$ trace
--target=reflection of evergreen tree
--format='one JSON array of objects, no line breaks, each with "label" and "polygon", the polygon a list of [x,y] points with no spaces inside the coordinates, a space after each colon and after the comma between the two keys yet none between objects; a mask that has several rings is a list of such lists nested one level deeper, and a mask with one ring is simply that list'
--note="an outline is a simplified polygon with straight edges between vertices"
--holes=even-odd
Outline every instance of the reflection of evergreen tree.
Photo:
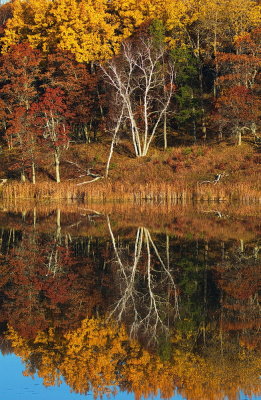
[{"label": "reflection of evergreen tree", "polygon": [[204,304],[203,299],[204,287],[204,266],[198,264],[195,259],[195,263],[189,260],[183,259],[177,264],[180,269],[180,273],[179,288],[180,288],[182,301],[181,302],[181,319],[178,326],[182,329],[187,330],[194,330],[198,328],[204,318]]}]

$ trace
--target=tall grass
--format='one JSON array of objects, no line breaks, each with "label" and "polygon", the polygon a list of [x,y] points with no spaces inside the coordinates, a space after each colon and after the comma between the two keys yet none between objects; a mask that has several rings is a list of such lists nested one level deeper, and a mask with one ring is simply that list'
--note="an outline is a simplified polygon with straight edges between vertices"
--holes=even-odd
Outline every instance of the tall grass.
[{"label": "tall grass", "polygon": [[129,201],[139,203],[144,201],[151,202],[173,203],[177,202],[196,201],[239,201],[246,204],[255,203],[261,203],[261,194],[259,190],[256,190],[247,183],[229,183],[207,184],[201,185],[197,184],[193,187],[189,187],[181,183],[165,183],[137,184],[131,185],[108,181],[99,181],[92,183],[79,186],[70,182],[66,182],[58,184],[51,182],[44,182],[34,185],[30,183],[24,183],[14,182],[3,185],[1,189],[0,196],[3,199],[24,199],[47,200],[79,200],[85,203],[97,202],[120,201]]}]

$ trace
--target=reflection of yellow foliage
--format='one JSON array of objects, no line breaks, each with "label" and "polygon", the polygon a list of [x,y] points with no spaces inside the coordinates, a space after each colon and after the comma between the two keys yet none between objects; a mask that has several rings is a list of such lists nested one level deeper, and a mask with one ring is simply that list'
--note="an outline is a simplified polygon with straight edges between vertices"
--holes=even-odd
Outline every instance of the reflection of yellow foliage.
[{"label": "reflection of yellow foliage", "polygon": [[126,354],[123,344],[127,337],[123,328],[116,329],[100,320],[86,319],[82,323],[80,328],[65,335],[65,339],[67,343],[66,350],[62,364],[60,366],[61,373],[65,376],[67,382],[76,392],[83,393],[89,391],[89,381],[92,385],[94,392],[102,392],[110,386],[119,384],[118,379],[115,373],[117,369],[117,364],[120,360],[125,358]]},{"label": "reflection of yellow foliage", "polygon": [[136,341],[130,340],[124,327],[98,319],[84,319],[79,328],[61,336],[51,328],[48,332],[40,332],[34,340],[27,341],[21,337],[10,327],[6,336],[10,340],[16,354],[21,357],[26,364],[26,374],[30,375],[37,371],[39,376],[43,378],[45,385],[60,384],[61,375],[75,392],[84,393],[93,390],[95,397],[109,392],[117,386],[124,390],[135,393],[136,400],[144,396],[155,395],[160,391],[163,398],[171,398],[177,386],[185,397],[196,399],[213,400],[222,398],[228,395],[230,399],[235,399],[239,389],[249,393],[257,393],[260,373],[259,369],[260,361],[254,352],[243,351],[238,347],[232,348],[228,356],[222,356],[217,348],[217,341],[215,337],[212,347],[207,348],[205,356],[194,353],[192,349],[194,339],[192,333],[184,334],[175,334],[172,341],[173,345],[169,361],[164,361],[155,353],[151,353],[145,349]]},{"label": "reflection of yellow foliage", "polygon": [[24,361],[29,358],[29,357],[31,353],[31,349],[29,343],[27,343],[27,340],[22,338],[12,327],[8,327],[8,339],[12,344],[13,348],[16,349],[16,354],[20,357],[21,357],[23,361]]}]

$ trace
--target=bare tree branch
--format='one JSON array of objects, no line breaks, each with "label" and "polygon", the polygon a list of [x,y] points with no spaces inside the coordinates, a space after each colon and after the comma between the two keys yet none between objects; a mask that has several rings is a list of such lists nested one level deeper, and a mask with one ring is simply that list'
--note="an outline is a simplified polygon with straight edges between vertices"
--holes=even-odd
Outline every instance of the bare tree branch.
[{"label": "bare tree branch", "polygon": [[136,156],[146,156],[150,146],[155,136],[160,123],[169,106],[174,89],[174,70],[170,63],[163,61],[165,56],[165,51],[164,47],[158,49],[153,45],[153,41],[149,38],[139,38],[138,42],[133,43],[129,41],[122,44],[122,55],[100,66],[108,82],[115,90],[126,112],[126,117],[130,124],[132,140]]}]

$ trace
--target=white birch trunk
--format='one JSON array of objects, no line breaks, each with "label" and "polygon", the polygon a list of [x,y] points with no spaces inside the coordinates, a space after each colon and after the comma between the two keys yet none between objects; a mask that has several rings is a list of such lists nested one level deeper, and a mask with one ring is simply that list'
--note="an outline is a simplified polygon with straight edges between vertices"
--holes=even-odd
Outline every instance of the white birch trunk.
[{"label": "white birch trunk", "polygon": [[55,165],[56,181],[58,183],[60,183],[60,163],[59,150],[57,149],[55,149],[55,154],[54,152],[55,160]]}]

